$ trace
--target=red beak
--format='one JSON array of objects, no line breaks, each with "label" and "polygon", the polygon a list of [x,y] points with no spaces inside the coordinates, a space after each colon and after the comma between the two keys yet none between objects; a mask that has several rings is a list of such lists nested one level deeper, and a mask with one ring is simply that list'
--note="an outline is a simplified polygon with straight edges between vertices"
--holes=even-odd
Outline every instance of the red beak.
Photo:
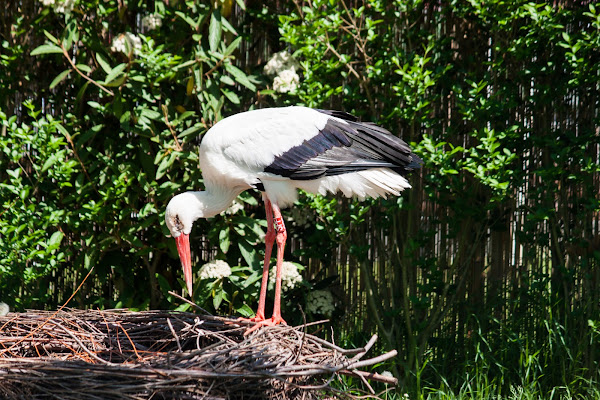
[{"label": "red beak", "polygon": [[182,265],[183,269],[184,275],[185,280],[189,294],[192,295],[192,278],[191,257],[189,239],[189,234],[182,233],[181,235],[175,238],[177,248]]}]

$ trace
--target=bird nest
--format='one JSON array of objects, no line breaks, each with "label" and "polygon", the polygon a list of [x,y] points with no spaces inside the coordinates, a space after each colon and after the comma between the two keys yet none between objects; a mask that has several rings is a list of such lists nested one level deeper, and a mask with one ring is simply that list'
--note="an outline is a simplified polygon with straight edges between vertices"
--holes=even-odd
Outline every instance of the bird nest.
[{"label": "bird nest", "polygon": [[375,364],[395,356],[394,351],[369,359],[363,357],[376,340],[375,335],[363,348],[346,350],[316,336],[306,333],[307,326],[295,327],[281,326],[262,328],[245,337],[246,326],[233,319],[171,311],[132,312],[125,310],[98,311],[69,309],[56,312],[32,311],[0,317],[0,399],[65,399],[253,399],[257,398],[284,399],[309,399],[345,395],[331,388],[330,383],[341,374],[358,376],[374,394],[367,380],[396,384],[394,379],[358,369]]}]

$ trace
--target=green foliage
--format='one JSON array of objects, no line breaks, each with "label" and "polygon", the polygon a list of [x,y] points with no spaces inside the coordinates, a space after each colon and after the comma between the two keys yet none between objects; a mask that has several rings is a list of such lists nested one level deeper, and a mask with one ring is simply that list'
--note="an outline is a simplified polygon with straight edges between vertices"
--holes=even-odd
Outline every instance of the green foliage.
[{"label": "green foliage", "polygon": [[[58,299],[44,282],[68,267],[76,274],[65,277],[65,282],[78,282],[88,269],[94,268],[94,277],[103,290],[93,291],[94,283],[89,281],[80,294],[81,304],[96,303],[101,306],[156,307],[164,303],[158,281],[169,283],[166,287],[179,287],[176,278],[179,268],[175,247],[163,225],[165,205],[170,197],[180,191],[198,188],[201,183],[197,152],[198,138],[226,112],[237,110],[252,97],[256,80],[236,65],[236,54],[243,39],[218,8],[195,2],[182,2],[171,7],[159,2],[150,8],[138,2],[109,2],[77,1],[71,13],[49,5],[32,21],[23,18],[16,22],[20,35],[32,30],[43,42],[27,52],[44,66],[44,76],[50,76],[42,90],[46,103],[44,115],[31,103],[25,104],[30,120],[1,114],[4,132],[0,139],[3,155],[0,161],[3,182],[1,187],[2,223],[0,295],[26,307],[51,306]],[[227,217],[219,219],[213,230],[219,233],[228,224],[246,225],[246,229],[259,231],[261,226]],[[19,47],[11,47],[12,53],[1,59],[10,71],[18,62]],[[242,240],[234,234],[232,238],[243,251],[256,243],[256,236]],[[141,26],[127,25],[137,14],[143,17]],[[10,86],[17,77],[8,74],[1,77]],[[229,252],[236,262],[240,252]],[[199,237],[208,224],[195,231]],[[150,15],[160,22],[145,22]]]},{"label": "green foliage", "polygon": [[[61,244],[66,233],[61,229],[61,222],[73,218],[72,211],[62,205],[71,203],[75,199],[64,195],[64,191],[72,187],[72,182],[79,171],[77,161],[69,158],[69,147],[66,139],[60,132],[65,129],[52,116],[42,117],[31,103],[24,103],[30,120],[17,124],[15,115],[9,118],[0,111],[0,121],[7,134],[0,137],[0,150],[5,167],[11,165],[17,168],[6,168],[7,179],[0,183],[0,199],[2,199],[2,217],[0,221],[0,234],[2,238],[2,245],[0,249],[0,273],[5,298],[10,298],[26,305],[30,299],[25,299],[19,296],[19,288],[31,287],[30,296],[37,301],[45,302],[46,289],[35,285],[39,280],[52,274],[64,263],[67,256]],[[36,193],[44,193],[44,198],[35,200]],[[38,150],[32,153],[31,149]]]}]

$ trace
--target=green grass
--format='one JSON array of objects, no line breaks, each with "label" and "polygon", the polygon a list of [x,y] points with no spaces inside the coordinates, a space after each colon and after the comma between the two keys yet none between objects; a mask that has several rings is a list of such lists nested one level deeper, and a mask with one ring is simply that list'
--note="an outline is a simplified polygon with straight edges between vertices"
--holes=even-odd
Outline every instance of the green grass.
[{"label": "green grass", "polygon": [[478,386],[472,382],[466,382],[459,388],[452,389],[448,387],[436,389],[430,388],[423,390],[421,397],[412,393],[404,393],[400,390],[394,391],[389,391],[379,396],[383,400],[572,400],[589,400],[600,399],[600,388],[596,385],[592,385],[578,394],[574,394],[566,387],[556,387],[546,394],[534,388],[516,385],[510,386],[504,395],[503,390],[498,386],[493,384],[483,387]]},{"label": "green grass", "polygon": [[[535,334],[514,329],[514,325],[497,322],[481,329],[476,326],[461,352],[462,358],[451,359],[447,356],[453,353],[451,348],[437,348],[437,352],[426,351],[419,367],[408,368],[405,364],[396,366],[398,371],[405,371],[397,388],[391,389],[382,384],[372,384],[383,400],[569,400],[600,399],[600,375],[597,361],[594,356],[595,352],[587,350],[596,347],[599,336],[595,324],[589,323],[587,329],[576,333],[550,318]],[[358,379],[345,377],[334,383],[339,390],[356,395],[365,394],[366,389]],[[376,366],[375,371],[394,370],[392,364]],[[359,387],[363,392],[353,391]]]}]

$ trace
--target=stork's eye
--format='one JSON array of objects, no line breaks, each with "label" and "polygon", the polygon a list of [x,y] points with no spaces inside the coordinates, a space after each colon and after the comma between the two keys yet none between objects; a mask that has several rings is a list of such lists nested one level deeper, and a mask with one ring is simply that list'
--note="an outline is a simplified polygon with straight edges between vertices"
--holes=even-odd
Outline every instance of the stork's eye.
[{"label": "stork's eye", "polygon": [[183,231],[184,227],[183,224],[180,219],[178,215],[176,215],[175,218],[175,226],[178,231]]}]

